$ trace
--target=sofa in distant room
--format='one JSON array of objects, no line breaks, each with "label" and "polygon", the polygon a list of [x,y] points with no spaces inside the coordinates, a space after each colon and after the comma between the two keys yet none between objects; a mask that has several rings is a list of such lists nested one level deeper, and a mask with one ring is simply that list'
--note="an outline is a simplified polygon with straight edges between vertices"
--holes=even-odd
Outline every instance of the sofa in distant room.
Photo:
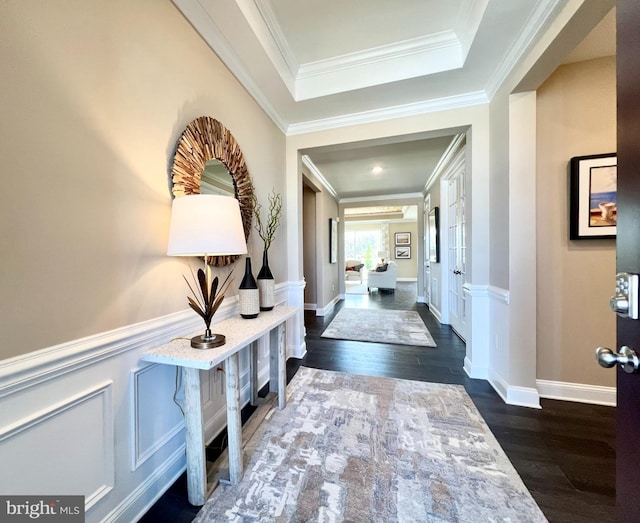
[{"label": "sofa in distant room", "polygon": [[396,263],[392,261],[390,261],[376,267],[376,269],[368,272],[367,277],[367,286],[369,291],[373,288],[395,290],[398,274],[398,267]]},{"label": "sofa in distant room", "polygon": [[362,282],[362,277],[364,269],[364,264],[359,260],[346,260],[345,267],[345,281],[353,281]]}]

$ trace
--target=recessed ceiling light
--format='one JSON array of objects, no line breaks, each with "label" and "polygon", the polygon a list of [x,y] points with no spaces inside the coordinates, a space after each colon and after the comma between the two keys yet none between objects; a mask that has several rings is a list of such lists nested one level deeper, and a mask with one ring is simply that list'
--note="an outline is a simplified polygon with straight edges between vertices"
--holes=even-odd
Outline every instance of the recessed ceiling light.
[{"label": "recessed ceiling light", "polygon": [[378,165],[377,165],[373,167],[371,171],[373,175],[374,174],[378,174],[382,172],[382,167]]}]

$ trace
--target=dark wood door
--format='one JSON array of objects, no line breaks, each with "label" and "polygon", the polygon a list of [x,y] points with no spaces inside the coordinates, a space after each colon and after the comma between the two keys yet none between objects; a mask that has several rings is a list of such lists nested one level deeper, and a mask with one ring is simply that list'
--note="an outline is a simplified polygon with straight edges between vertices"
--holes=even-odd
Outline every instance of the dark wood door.
[{"label": "dark wood door", "polygon": [[[617,100],[618,206],[617,239],[617,271],[640,274],[640,2],[636,0],[617,0]],[[640,374],[627,374],[618,367],[617,374],[616,457],[617,465],[616,477],[617,521],[622,522],[640,522]],[[618,348],[626,345],[640,352],[640,320],[617,318],[617,340]]]}]

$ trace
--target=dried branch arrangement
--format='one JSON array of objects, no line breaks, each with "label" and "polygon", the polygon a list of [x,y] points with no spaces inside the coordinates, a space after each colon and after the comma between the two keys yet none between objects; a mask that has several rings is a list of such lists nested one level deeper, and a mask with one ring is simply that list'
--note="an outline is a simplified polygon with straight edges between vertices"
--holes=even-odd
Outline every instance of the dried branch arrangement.
[{"label": "dried branch arrangement", "polygon": [[268,250],[275,236],[275,233],[279,226],[282,212],[282,198],[280,194],[272,190],[268,197],[269,205],[268,215],[265,222],[262,216],[262,206],[258,201],[254,190],[253,194],[254,204],[254,212],[256,219],[256,223],[255,228],[264,243],[264,251]]},{"label": "dried branch arrangement", "polygon": [[[233,180],[235,195],[239,202],[243,224],[245,239],[248,240],[253,216],[253,206],[254,202],[252,182],[241,150],[233,135],[219,121],[207,116],[202,116],[192,121],[184,130],[178,142],[171,171],[172,181],[172,192],[175,197],[196,194],[200,194],[201,176],[208,160],[216,159],[222,162],[227,168]],[[216,266],[226,266],[240,257],[236,255],[211,257],[209,264]]]}]

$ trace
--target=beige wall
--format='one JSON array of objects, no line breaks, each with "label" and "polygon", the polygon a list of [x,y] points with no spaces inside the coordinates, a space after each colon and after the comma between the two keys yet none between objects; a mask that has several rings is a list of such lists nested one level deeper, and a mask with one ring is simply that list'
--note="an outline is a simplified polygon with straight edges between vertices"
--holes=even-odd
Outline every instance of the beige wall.
[{"label": "beige wall", "polygon": [[[417,278],[417,260],[419,247],[417,222],[405,222],[403,223],[389,223],[389,235],[390,259],[396,262],[398,266],[398,278]],[[395,232],[411,232],[411,259],[395,259]]]},{"label": "beige wall", "polygon": [[569,205],[568,161],[574,156],[614,152],[616,147],[615,56],[562,66],[537,90],[537,295],[538,299],[537,344],[537,374],[539,379],[609,386],[615,385],[615,372],[604,372],[594,361],[594,348],[599,345],[615,346],[615,316],[607,306],[612,293],[615,271],[615,240],[592,240],[570,241],[568,237]]},{"label": "beige wall", "polygon": [[[176,142],[183,128],[196,116],[211,115],[229,128],[242,148],[260,199],[272,189],[285,192],[285,138],[168,0],[111,0],[44,2],[37,0],[10,0],[0,3],[0,70],[3,80],[0,101],[0,145],[4,201],[0,209],[2,256],[0,271],[0,358],[5,358],[185,309],[184,262],[165,256],[170,210],[168,172]],[[270,264],[277,281],[287,280],[286,243],[288,225],[286,218],[270,252]],[[253,233],[249,253],[258,261],[263,248]],[[236,268],[236,288],[241,274]]]},{"label": "beige wall", "polygon": [[316,216],[317,212],[316,205],[316,193],[307,184],[303,184],[303,254],[304,262],[303,267],[304,271],[303,275],[306,283],[304,291],[304,300],[305,304],[310,304],[317,305],[317,267],[319,262],[317,252],[317,245],[316,233],[317,229]]}]

